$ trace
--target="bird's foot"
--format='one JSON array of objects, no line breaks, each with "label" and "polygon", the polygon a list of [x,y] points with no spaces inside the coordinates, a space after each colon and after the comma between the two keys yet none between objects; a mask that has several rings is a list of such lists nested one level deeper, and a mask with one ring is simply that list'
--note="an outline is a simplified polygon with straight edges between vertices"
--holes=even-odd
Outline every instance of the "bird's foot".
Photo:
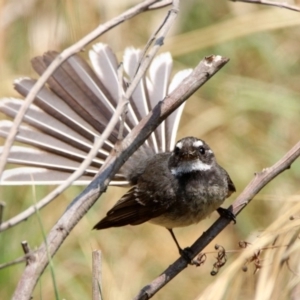
[{"label": "bird's foot", "polygon": [[193,256],[192,251],[190,247],[186,247],[188,248],[181,249],[180,247],[179,252],[181,256],[182,257],[183,257],[188,264],[193,265],[200,266],[199,262],[193,258]]},{"label": "bird's foot", "polygon": [[236,218],[232,211],[231,210],[220,207],[217,210],[217,211],[221,217],[223,217],[234,222],[235,225],[236,223]]}]

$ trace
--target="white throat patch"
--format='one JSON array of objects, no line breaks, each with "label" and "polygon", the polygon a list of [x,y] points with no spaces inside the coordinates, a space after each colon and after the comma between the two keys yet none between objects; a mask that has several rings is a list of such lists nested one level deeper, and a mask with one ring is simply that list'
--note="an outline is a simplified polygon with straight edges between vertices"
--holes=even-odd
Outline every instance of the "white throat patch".
[{"label": "white throat patch", "polygon": [[171,173],[176,176],[184,173],[189,173],[195,171],[205,171],[211,169],[212,166],[204,163],[198,160],[193,160],[195,161],[189,161],[182,163],[177,167],[171,168]]}]

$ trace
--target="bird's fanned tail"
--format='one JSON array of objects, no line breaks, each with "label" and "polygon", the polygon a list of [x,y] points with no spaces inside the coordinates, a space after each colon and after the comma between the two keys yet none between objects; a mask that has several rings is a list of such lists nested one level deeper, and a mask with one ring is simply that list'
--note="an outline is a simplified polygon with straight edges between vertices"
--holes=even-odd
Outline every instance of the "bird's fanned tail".
[{"label": "bird's fanned tail", "polygon": [[[95,44],[89,54],[92,67],[82,58],[76,54],[63,63],[47,81],[47,86],[42,88],[24,117],[23,122],[16,137],[18,144],[13,146],[9,155],[8,162],[14,165],[23,165],[5,171],[1,179],[1,185],[48,184],[60,184],[73,172],[77,169],[91,148],[95,137],[101,135],[115,111],[118,101],[118,89],[119,85],[117,76],[118,62],[114,52],[105,44]],[[169,53],[164,53],[154,59],[149,69],[149,78],[145,75],[138,85],[131,98],[125,124],[124,135],[128,134],[153,107],[180,84],[184,78],[188,76],[191,70],[185,70],[177,73],[171,82],[170,77],[172,65],[172,59]],[[166,119],[146,141],[145,145],[155,153],[171,150],[174,146],[176,133],[183,107],[183,105]],[[97,172],[116,143],[119,126],[118,124],[106,142],[82,177],[73,184],[88,184]],[[131,48],[125,50],[124,61],[124,69],[127,74],[123,79],[124,92],[135,75],[141,54],[139,50]],[[5,98],[0,101],[0,111],[10,118],[14,118],[22,105],[23,100],[12,98]],[[33,59],[32,64],[35,71],[41,75],[59,53],[50,51],[41,56]],[[37,80],[28,78],[22,78],[15,81],[15,89],[25,98]],[[6,138],[12,126],[12,121],[4,120],[0,122],[0,136]],[[117,185],[127,185],[128,181],[124,174],[118,173],[110,184]]]}]

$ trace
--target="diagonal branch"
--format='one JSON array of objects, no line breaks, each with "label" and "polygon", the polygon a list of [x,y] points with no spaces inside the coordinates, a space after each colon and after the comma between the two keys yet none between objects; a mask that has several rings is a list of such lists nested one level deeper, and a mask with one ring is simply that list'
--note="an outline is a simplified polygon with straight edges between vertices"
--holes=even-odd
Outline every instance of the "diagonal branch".
[{"label": "diagonal branch", "polygon": [[[252,180],[244,190],[237,198],[233,204],[232,209],[235,215],[239,214],[250,202],[258,192],[277,176],[285,170],[290,168],[291,164],[300,156],[300,142],[299,142],[276,163],[272,167],[265,169],[261,172],[257,173]],[[137,300],[145,300],[150,298],[184,269],[188,266],[188,265],[185,259],[181,257],[171,265],[159,276],[149,284],[142,289],[134,299]],[[190,248],[191,254],[194,258],[199,253],[230,223],[229,219],[219,218],[211,227],[198,238]]]},{"label": "diagonal branch", "polygon": [[26,267],[19,282],[14,294],[13,299],[29,299],[36,284],[38,279],[48,264],[48,260],[46,246],[47,244],[49,253],[53,256],[59,248],[73,228],[106,189],[109,182],[114,175],[122,165],[144,141],[159,124],[162,121],[185,101],[190,96],[228,62],[228,59],[217,56],[209,56],[202,60],[189,77],[184,80],[181,85],[162,101],[158,103],[154,109],[144,118],[122,142],[117,150],[108,159],[94,179],[90,184],[72,203],[67,210],[54,226],[48,235],[46,243],[43,243],[37,251],[33,254],[37,259]]},{"label": "diagonal branch", "polygon": [[290,5],[286,3],[280,2],[271,1],[265,0],[230,0],[233,2],[241,2],[253,4],[259,4],[268,6],[272,6],[276,7],[283,8],[294,11],[299,12],[300,12],[300,8],[297,6]]}]

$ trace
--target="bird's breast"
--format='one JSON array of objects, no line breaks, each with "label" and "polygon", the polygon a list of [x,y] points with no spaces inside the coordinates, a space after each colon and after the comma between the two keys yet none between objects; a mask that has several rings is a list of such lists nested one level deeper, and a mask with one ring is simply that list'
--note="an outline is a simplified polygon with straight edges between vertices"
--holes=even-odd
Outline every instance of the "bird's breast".
[{"label": "bird's breast", "polygon": [[186,178],[179,180],[175,185],[175,200],[169,208],[167,212],[160,216],[151,220],[151,222],[168,228],[181,227],[187,226],[198,222],[206,218],[223,203],[226,198],[228,188],[226,184],[219,180],[213,177],[209,178],[194,176],[195,177]]}]

